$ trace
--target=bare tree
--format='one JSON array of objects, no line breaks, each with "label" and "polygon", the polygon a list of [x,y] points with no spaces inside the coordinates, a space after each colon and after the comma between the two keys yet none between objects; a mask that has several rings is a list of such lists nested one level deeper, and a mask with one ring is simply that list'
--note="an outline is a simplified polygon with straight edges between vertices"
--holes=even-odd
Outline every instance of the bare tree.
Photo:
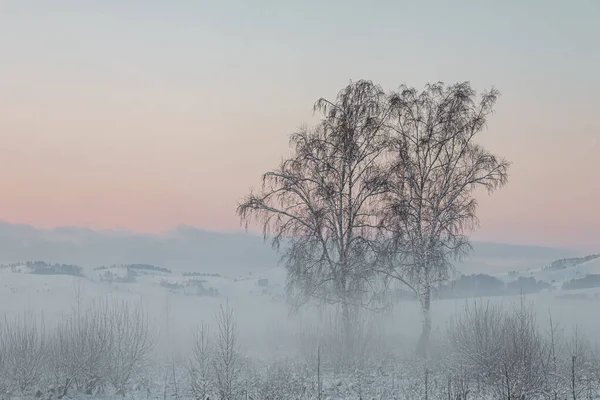
[{"label": "bare tree", "polygon": [[191,393],[194,398],[198,400],[206,400],[214,390],[213,357],[213,350],[211,347],[209,331],[208,325],[202,322],[200,326],[194,334],[194,343],[192,353],[189,362],[189,372],[191,384]]},{"label": "bare tree", "polygon": [[367,295],[374,291],[373,263],[378,259],[375,243],[379,232],[377,220],[379,201],[387,186],[381,162],[388,145],[386,122],[392,108],[387,96],[380,87],[368,81],[360,81],[350,84],[339,92],[334,102],[324,99],[317,101],[313,109],[322,113],[323,119],[314,129],[304,128],[291,135],[290,144],[294,156],[282,162],[278,169],[264,173],[261,193],[251,193],[236,210],[240,218],[246,225],[255,219],[262,223],[263,236],[272,238],[272,244],[277,250],[284,239],[287,245],[282,253],[288,272],[288,295],[296,309],[311,299],[317,299],[323,303],[341,305],[343,326],[346,337],[350,334],[354,307],[369,306],[371,298]]},{"label": "bare tree", "polygon": [[110,333],[106,317],[107,311],[102,303],[92,303],[83,308],[75,308],[72,314],[67,317],[57,325],[52,338],[51,354],[49,366],[51,375],[58,386],[59,398],[66,396],[71,387],[75,386],[77,390],[85,393],[92,394],[102,389],[104,385],[104,378],[108,375],[106,358],[110,347]]},{"label": "bare tree", "polygon": [[221,304],[220,310],[217,316],[218,329],[214,361],[214,366],[217,389],[221,400],[231,400],[235,398],[240,388],[238,386],[240,375],[240,358],[237,340],[237,325],[235,316],[232,309],[227,304],[224,308]]},{"label": "bare tree", "polygon": [[125,301],[115,301],[106,308],[107,312],[106,320],[109,332],[109,348],[107,352],[108,378],[117,391],[124,394],[125,388],[134,374],[141,372],[154,345],[152,334],[149,327],[148,318],[143,309],[141,304],[133,307]]},{"label": "bare tree", "polygon": [[431,330],[431,302],[432,290],[437,283],[447,280],[454,260],[466,254],[470,248],[466,233],[477,226],[475,190],[479,187],[487,189],[490,193],[507,182],[508,162],[495,156],[476,143],[476,138],[485,128],[488,117],[492,112],[499,93],[495,89],[485,92],[480,101],[476,102],[476,94],[469,83],[465,82],[446,87],[441,83],[429,85],[422,92],[403,86],[395,96],[390,124],[393,134],[390,149],[395,160],[390,180],[387,205],[383,214],[387,229],[394,233],[391,262],[386,274],[400,280],[414,290],[421,304],[423,318],[421,335],[417,345],[417,353],[425,357]]},{"label": "bare tree", "polygon": [[548,327],[546,332],[547,340],[547,349],[546,353],[548,358],[546,362],[547,367],[546,382],[545,386],[547,391],[546,397],[553,399],[564,398],[568,392],[568,386],[569,379],[568,374],[565,374],[563,359],[566,347],[564,339],[564,330],[554,321],[551,313],[549,313]]},{"label": "bare tree", "polygon": [[563,374],[567,376],[570,388],[570,394],[573,400],[584,398],[593,398],[590,396],[586,396],[586,392],[591,391],[592,385],[591,378],[594,374],[593,362],[592,361],[593,352],[592,346],[586,337],[582,335],[578,326],[575,326],[571,336],[567,342],[566,349],[568,352],[563,356],[563,360],[568,360],[568,362],[563,364]]}]

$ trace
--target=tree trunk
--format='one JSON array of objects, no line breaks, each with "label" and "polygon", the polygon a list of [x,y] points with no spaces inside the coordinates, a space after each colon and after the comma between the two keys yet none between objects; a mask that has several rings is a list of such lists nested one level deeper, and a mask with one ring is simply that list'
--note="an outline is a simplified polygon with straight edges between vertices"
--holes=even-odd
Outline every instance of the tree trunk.
[{"label": "tree trunk", "polygon": [[348,351],[351,347],[352,327],[351,318],[350,307],[347,302],[342,302],[342,309],[343,335],[344,345]]},{"label": "tree trunk", "polygon": [[416,351],[417,356],[425,358],[427,355],[427,348],[428,348],[432,322],[431,321],[431,314],[430,310],[431,302],[431,291],[430,286],[426,284],[420,297],[422,317],[422,331],[417,344]]}]

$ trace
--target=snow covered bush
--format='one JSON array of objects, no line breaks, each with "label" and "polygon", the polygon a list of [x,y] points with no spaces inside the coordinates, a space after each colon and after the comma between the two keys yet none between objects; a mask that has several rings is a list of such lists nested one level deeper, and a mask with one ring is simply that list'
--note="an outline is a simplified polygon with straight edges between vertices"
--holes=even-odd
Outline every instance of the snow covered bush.
[{"label": "snow covered bush", "polygon": [[20,390],[24,392],[30,389],[41,380],[47,360],[46,333],[43,318],[39,323],[34,316],[25,314],[21,317],[5,318],[0,330],[0,388],[4,391]]},{"label": "snow covered bush", "polygon": [[50,372],[53,382],[57,387],[60,395],[65,396],[71,388],[89,394],[97,393],[103,389],[108,371],[108,366],[106,362],[106,356],[109,350],[109,343],[110,339],[106,311],[102,303],[93,303],[83,308],[78,308],[68,316],[58,323],[52,337],[50,363]]},{"label": "snow covered bush", "polygon": [[53,334],[50,350],[49,373],[54,384],[63,397],[72,388],[87,394],[95,394],[103,391],[107,384],[111,384],[117,392],[123,392],[133,375],[141,372],[154,345],[147,318],[140,306],[132,306],[125,302],[98,301],[89,304],[83,308],[78,307],[64,320],[60,321]]},{"label": "snow covered bush", "polygon": [[[544,393],[548,374],[548,352],[547,339],[539,332],[533,310],[521,302],[519,307],[510,312],[505,311],[502,307],[488,303],[481,305],[476,302],[466,306],[464,312],[451,322],[448,331],[448,336],[450,347],[450,360],[448,364],[455,376],[462,375],[473,379],[472,386],[478,388],[481,392],[493,395],[496,398],[505,398],[517,399],[522,397],[531,398]],[[467,382],[463,378],[463,385]]]}]

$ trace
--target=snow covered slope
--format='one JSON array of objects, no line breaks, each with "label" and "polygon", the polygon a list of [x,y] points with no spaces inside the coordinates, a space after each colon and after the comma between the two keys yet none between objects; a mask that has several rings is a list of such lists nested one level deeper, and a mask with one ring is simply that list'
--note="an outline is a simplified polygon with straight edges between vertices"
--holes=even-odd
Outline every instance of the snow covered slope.
[{"label": "snow covered slope", "polygon": [[[270,270],[278,265],[279,257],[260,236],[246,233],[226,233],[212,232],[185,226],[180,226],[161,235],[141,234],[122,231],[94,231],[86,228],[62,227],[50,230],[39,229],[25,225],[17,225],[0,222],[0,263],[23,262],[29,260],[42,260],[53,263],[73,264],[85,267],[96,267],[102,265],[143,263],[168,268],[176,272],[194,272],[217,273],[233,276]],[[457,264],[457,269],[464,273],[499,273],[530,268],[540,268],[557,259],[577,255],[570,250],[535,246],[525,246],[480,242],[473,242],[473,252],[462,262]]]},{"label": "snow covered slope", "polygon": [[584,278],[588,275],[596,274],[600,274],[600,258],[596,258],[589,261],[573,266],[560,269],[551,269],[546,267],[517,271],[516,274],[511,277],[507,274],[498,274],[497,276],[505,281],[514,280],[517,276],[522,277],[531,277],[551,284],[557,289],[561,287],[563,283],[576,279]]}]

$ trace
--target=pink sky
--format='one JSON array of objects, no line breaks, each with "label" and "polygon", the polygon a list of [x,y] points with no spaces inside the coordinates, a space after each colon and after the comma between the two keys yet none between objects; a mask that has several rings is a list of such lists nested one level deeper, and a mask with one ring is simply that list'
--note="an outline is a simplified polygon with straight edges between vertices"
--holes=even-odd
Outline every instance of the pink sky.
[{"label": "pink sky", "polygon": [[[480,196],[481,227],[473,238],[514,243],[557,245],[600,251],[600,126],[596,111],[600,79],[593,71],[600,68],[600,61],[588,53],[568,54],[579,59],[564,65],[566,47],[538,53],[536,60],[526,58],[526,51],[514,43],[469,42],[456,50],[456,55],[444,54],[444,44],[417,37],[403,50],[414,52],[409,65],[401,58],[378,52],[383,61],[367,57],[349,63],[344,55],[327,54],[316,38],[285,38],[297,45],[305,42],[304,55],[260,30],[246,32],[245,43],[237,43],[238,37],[228,28],[203,27],[181,20],[177,29],[166,28],[159,19],[141,18],[132,21],[76,8],[76,16],[64,13],[28,15],[14,3],[10,17],[0,21],[11,39],[0,30],[3,53],[0,72],[0,220],[46,227],[73,225],[102,229],[119,227],[139,231],[163,231],[181,223],[217,230],[238,229],[235,207],[251,186],[258,187],[261,172],[274,167],[287,152],[287,134],[303,123],[312,121],[311,104],[320,96],[332,97],[351,79],[370,78],[389,88],[405,83],[418,86],[433,80],[470,80],[480,90],[495,84],[503,94],[483,141],[489,149],[513,162],[509,184],[492,197]],[[481,44],[490,54],[473,57],[472,50]]]}]

